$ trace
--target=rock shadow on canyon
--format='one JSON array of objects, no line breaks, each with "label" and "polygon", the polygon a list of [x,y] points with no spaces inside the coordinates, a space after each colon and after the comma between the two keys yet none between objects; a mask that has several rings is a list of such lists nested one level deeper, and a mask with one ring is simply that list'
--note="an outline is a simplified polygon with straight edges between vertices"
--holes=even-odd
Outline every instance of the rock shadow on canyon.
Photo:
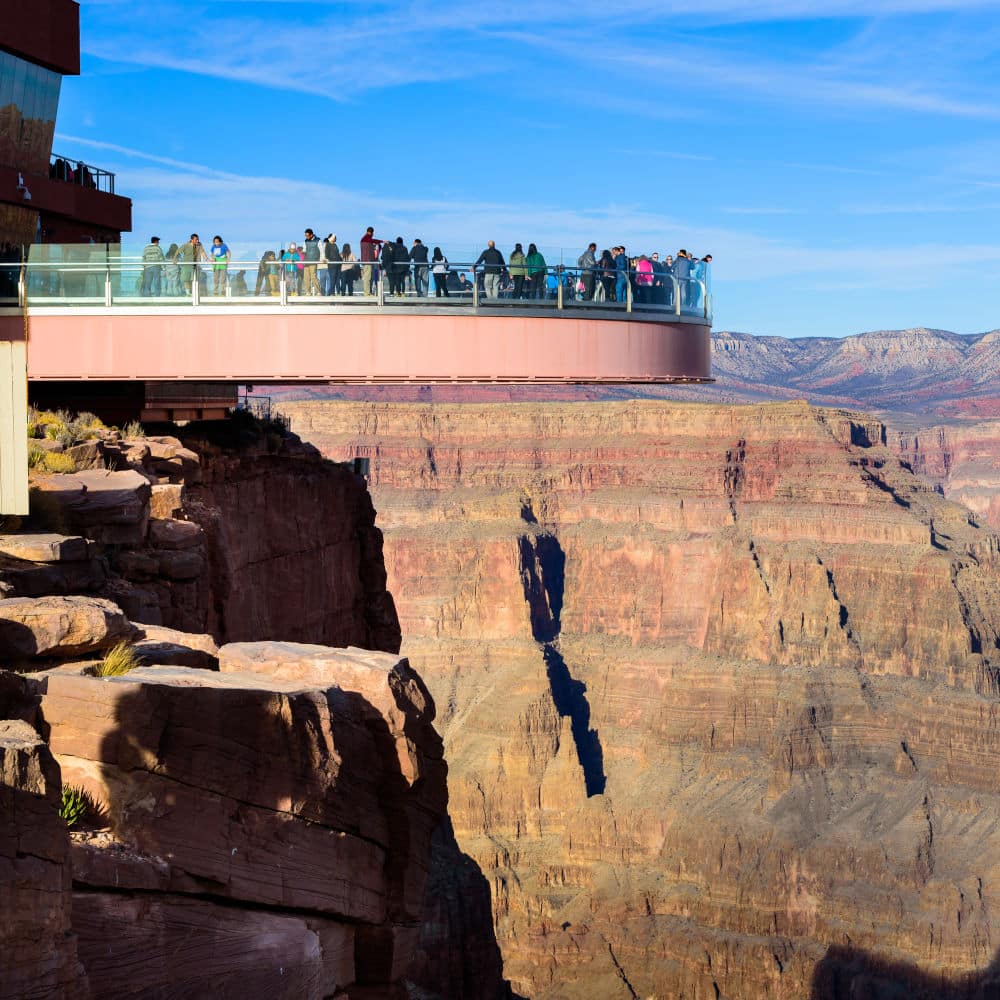
[{"label": "rock shadow on canyon", "polygon": [[561,629],[560,619],[564,598],[566,557],[558,539],[549,533],[532,537],[523,535],[519,541],[522,581],[525,599],[528,604],[533,638],[540,643],[554,706],[561,717],[568,717],[579,763],[583,771],[587,797],[601,795],[605,791],[607,780],[604,770],[603,751],[598,731],[590,727],[591,711],[584,683],[573,678],[557,644]]},{"label": "rock shadow on canyon", "polygon": [[996,954],[990,965],[982,971],[958,976],[929,973],[910,963],[891,960],[862,949],[835,945],[830,947],[814,970],[809,1000],[998,1000],[1000,996],[1000,951]]}]

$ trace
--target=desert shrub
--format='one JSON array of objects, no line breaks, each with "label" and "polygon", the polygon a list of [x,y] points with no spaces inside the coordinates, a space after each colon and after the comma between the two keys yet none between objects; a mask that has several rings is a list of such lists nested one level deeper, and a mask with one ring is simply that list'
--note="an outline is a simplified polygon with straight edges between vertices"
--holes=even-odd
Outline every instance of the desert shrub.
[{"label": "desert shrub", "polygon": [[67,431],[72,437],[75,442],[90,440],[100,437],[102,431],[106,429],[102,421],[92,413],[83,412],[67,424]]},{"label": "desert shrub", "polygon": [[28,452],[28,465],[29,469],[33,469],[44,468],[46,452],[45,449],[41,448],[36,445],[29,445]]},{"label": "desert shrub", "polygon": [[106,653],[103,659],[96,667],[94,673],[98,677],[121,676],[142,665],[142,661],[132,645],[124,641],[119,643]]},{"label": "desert shrub", "polygon": [[34,486],[29,491],[29,513],[27,521],[27,525],[31,530],[64,534],[69,532],[67,513],[62,504],[51,494]]},{"label": "desert shrub", "polygon": [[141,422],[134,420],[125,425],[122,431],[122,437],[126,440],[140,440],[146,438],[146,434]]},{"label": "desert shrub", "polygon": [[53,473],[65,474],[72,473],[77,471],[77,465],[72,457],[63,452],[43,452],[43,466],[46,471]]},{"label": "desert shrub", "polygon": [[63,785],[59,813],[69,829],[83,822],[93,810],[93,802],[88,793],[82,789],[73,786]]}]

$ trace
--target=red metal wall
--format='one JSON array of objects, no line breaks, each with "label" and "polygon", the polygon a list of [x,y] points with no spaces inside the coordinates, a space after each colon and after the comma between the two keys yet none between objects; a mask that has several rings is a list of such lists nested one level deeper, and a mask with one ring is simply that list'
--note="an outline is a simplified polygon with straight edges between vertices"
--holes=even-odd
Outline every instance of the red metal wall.
[{"label": "red metal wall", "polygon": [[0,47],[14,54],[65,75],[78,75],[80,71],[79,5],[73,0],[0,0]]}]

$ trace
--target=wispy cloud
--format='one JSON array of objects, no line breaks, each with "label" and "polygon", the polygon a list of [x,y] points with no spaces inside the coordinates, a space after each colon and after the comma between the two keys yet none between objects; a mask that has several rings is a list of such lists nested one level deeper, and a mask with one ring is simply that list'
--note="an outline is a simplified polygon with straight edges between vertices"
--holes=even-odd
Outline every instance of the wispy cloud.
[{"label": "wispy cloud", "polygon": [[[643,82],[662,81],[668,95],[674,90],[693,92],[694,100],[666,99],[639,87],[622,96],[616,87],[593,87],[587,101],[663,120],[693,117],[702,103],[696,92],[791,104],[890,108],[921,114],[988,120],[1000,119],[1000,101],[941,69],[995,44],[977,27],[900,31],[895,19],[902,15],[976,15],[999,7],[995,0],[880,0],[876,18],[868,0],[768,0],[750,5],[743,0],[702,0],[688,20],[658,0],[636,0],[609,18],[605,3],[591,0],[498,10],[491,5],[403,2],[340,3],[296,0],[278,23],[258,12],[275,8],[275,1],[232,0],[224,5],[159,2],[155,21],[131,0],[85,0],[84,9],[99,30],[84,32],[84,51],[104,60],[308,93],[343,102],[365,92],[416,83],[495,79],[499,94],[520,84],[507,48],[530,46],[571,64]],[[712,27],[823,18],[858,21],[859,27],[846,42],[831,43],[823,53],[803,54],[770,46],[764,59],[729,35],[713,35]]]},{"label": "wispy cloud", "polygon": [[[937,242],[897,246],[857,245],[848,250],[769,237],[747,230],[704,225],[646,210],[641,205],[621,202],[581,205],[572,209],[546,201],[507,203],[494,200],[399,198],[382,191],[354,190],[330,184],[319,178],[295,178],[238,174],[100,141],[60,135],[63,144],[77,143],[121,158],[112,165],[142,207],[137,237],[156,230],[168,241],[196,229],[222,233],[237,255],[255,261],[264,248],[300,238],[305,226],[337,232],[342,241],[354,242],[369,224],[385,236],[421,237],[426,243],[442,245],[453,261],[478,252],[490,237],[502,247],[556,235],[562,242],[563,259],[572,260],[593,239],[601,246],[622,242],[638,251],[659,250],[669,252],[679,246],[715,255],[717,281],[731,283],[772,283],[776,292],[795,277],[818,290],[880,289],[909,291],[928,287],[929,276],[939,283],[960,280],[973,266],[978,277],[1000,273],[1000,244],[976,243],[949,246],[946,254]],[[546,246],[542,251],[558,256],[559,246]],[[254,206],[252,223],[247,223],[247,204]]]}]

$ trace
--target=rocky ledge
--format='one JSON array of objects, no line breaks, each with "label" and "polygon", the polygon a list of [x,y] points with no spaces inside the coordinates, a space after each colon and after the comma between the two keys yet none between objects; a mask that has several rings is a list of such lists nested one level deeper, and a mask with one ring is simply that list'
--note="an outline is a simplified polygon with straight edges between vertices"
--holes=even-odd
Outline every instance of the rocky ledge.
[{"label": "rocky ledge", "polygon": [[[72,649],[74,656],[42,671],[0,675],[8,712],[16,707],[29,721],[0,722],[0,866],[3,913],[18,915],[0,922],[0,997],[249,996],[304,999],[404,996],[405,975],[417,946],[433,833],[446,814],[446,771],[430,696],[406,660],[392,654],[289,643],[241,643],[207,653],[203,637],[155,636],[145,650],[184,648],[217,659],[219,671],[151,663],[119,676],[93,676],[95,657],[113,633],[139,631],[105,600],[41,599],[34,619],[26,615],[22,600],[0,601],[0,626],[51,637],[43,652]],[[86,800],[86,813],[69,832],[59,813],[62,787]],[[67,632],[75,636],[71,647],[57,642]],[[62,631],[52,627],[57,603]]]}]

